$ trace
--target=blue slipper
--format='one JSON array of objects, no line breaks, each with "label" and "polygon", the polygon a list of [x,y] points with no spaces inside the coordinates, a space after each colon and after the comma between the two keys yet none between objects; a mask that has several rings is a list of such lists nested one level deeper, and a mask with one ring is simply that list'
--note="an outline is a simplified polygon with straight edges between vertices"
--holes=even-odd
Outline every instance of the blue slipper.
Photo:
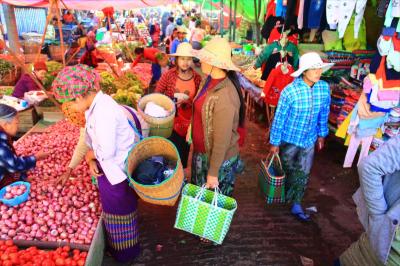
[{"label": "blue slipper", "polygon": [[303,212],[299,212],[297,213],[292,213],[292,215],[294,215],[299,221],[306,222],[310,222],[311,220],[310,216],[306,214]]}]

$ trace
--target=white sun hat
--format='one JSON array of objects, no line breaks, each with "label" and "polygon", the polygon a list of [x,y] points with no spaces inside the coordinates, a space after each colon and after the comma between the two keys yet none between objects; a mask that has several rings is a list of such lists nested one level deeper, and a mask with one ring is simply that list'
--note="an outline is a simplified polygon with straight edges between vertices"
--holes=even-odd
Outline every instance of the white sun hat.
[{"label": "white sun hat", "polygon": [[290,75],[293,77],[298,77],[305,71],[309,69],[320,69],[322,68],[324,72],[330,69],[334,64],[335,63],[324,63],[321,58],[319,54],[315,52],[310,52],[305,54],[300,57],[299,69]]},{"label": "white sun hat", "polygon": [[185,42],[180,44],[179,44],[177,48],[176,53],[172,54],[169,54],[169,56],[182,57],[194,57],[192,53],[192,47],[190,43]]},{"label": "white sun hat", "polygon": [[201,50],[192,50],[192,54],[203,62],[204,62],[212,66],[218,67],[218,68],[227,70],[240,71],[240,69],[233,63],[231,55],[231,47],[229,43],[226,39],[219,37],[215,37],[209,41]]}]

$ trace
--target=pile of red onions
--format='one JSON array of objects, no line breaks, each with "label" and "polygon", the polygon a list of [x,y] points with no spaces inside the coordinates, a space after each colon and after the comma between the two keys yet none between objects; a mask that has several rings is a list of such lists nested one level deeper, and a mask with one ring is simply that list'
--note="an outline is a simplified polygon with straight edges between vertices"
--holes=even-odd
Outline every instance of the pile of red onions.
[{"label": "pile of red onions", "polygon": [[91,182],[88,166],[84,163],[78,166],[73,173],[74,179],[70,180],[63,186],[55,184],[56,178],[63,174],[65,169],[68,165],[79,137],[79,128],[65,121],[61,121],[51,127],[44,133],[29,135],[20,141],[16,147],[17,155],[31,155],[40,150],[50,151],[51,156],[45,160],[38,162],[36,168],[28,173],[28,180],[31,184],[31,191],[28,201],[15,207],[9,207],[0,203],[0,229],[1,227],[0,238],[4,239],[25,240],[58,241],[65,241],[80,244],[90,244],[98,222],[101,211],[97,189]]},{"label": "pile of red onions", "polygon": [[23,194],[24,194],[27,188],[26,186],[22,184],[22,185],[7,186],[6,188],[6,192],[4,196],[4,200],[5,199],[9,200],[22,195]]}]

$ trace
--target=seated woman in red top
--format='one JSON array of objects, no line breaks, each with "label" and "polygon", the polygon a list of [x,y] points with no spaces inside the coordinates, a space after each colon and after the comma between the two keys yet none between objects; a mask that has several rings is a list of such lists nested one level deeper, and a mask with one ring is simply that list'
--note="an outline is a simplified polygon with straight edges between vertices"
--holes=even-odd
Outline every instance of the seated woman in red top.
[{"label": "seated woman in red top", "polygon": [[171,69],[163,74],[159,82],[158,83],[155,91],[164,94],[172,99],[176,99],[177,109],[177,114],[174,121],[174,129],[170,139],[176,146],[180,155],[183,167],[187,167],[188,158],[190,150],[190,146],[186,141],[186,135],[191,120],[192,112],[192,106],[193,100],[199,88],[201,81],[201,77],[192,67],[193,61],[192,48],[189,43],[183,43],[178,46],[176,53],[169,55],[176,57],[176,67]]},{"label": "seated woman in red top", "polygon": [[[24,76],[23,74],[17,83],[16,83],[12,96],[22,99],[24,98],[24,94],[27,92],[36,90],[40,90],[39,86],[37,85],[30,75],[26,74],[24,74]],[[33,66],[34,70],[32,74],[41,82],[44,80],[45,76],[47,73],[47,67],[45,62],[41,61],[40,62],[36,62]]]}]

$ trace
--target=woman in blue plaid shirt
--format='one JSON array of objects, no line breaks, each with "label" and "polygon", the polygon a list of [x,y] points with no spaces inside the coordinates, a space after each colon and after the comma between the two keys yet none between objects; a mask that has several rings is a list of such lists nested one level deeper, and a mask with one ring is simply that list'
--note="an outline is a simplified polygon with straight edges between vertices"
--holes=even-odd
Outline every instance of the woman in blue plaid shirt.
[{"label": "woman in blue plaid shirt", "polygon": [[0,188],[1,188],[19,179],[24,180],[26,179],[26,174],[25,172],[35,167],[37,161],[47,158],[48,154],[41,151],[33,156],[17,156],[13,146],[12,139],[17,133],[19,123],[17,110],[10,106],[4,104],[0,104]]},{"label": "woman in blue plaid shirt", "polygon": [[279,153],[281,158],[286,176],[286,201],[293,204],[291,211],[296,217],[302,221],[309,221],[310,217],[302,210],[301,204],[309,178],[314,156],[314,148],[316,141],[319,151],[324,147],[324,139],[328,134],[328,129],[327,125],[330,105],[330,91],[328,83],[320,80],[322,73],[330,68],[332,64],[323,63],[320,57],[317,53],[306,53],[300,59],[300,69],[291,75],[297,78],[282,91],[272,126],[270,136],[270,154]]}]

